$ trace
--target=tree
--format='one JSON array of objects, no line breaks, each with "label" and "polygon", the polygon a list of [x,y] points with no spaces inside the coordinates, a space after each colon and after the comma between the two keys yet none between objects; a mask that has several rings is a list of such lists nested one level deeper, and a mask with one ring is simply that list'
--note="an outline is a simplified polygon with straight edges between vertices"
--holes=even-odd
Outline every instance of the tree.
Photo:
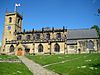
[{"label": "tree", "polygon": [[97,12],[100,13],[100,9],[98,9]]},{"label": "tree", "polygon": [[99,26],[95,25],[90,28],[92,29],[96,29],[96,30],[98,34],[100,40],[100,30]]},{"label": "tree", "polygon": [[98,49],[100,49],[100,30],[99,26],[95,25],[90,28],[92,29],[96,29],[97,32],[99,37],[98,44]]}]

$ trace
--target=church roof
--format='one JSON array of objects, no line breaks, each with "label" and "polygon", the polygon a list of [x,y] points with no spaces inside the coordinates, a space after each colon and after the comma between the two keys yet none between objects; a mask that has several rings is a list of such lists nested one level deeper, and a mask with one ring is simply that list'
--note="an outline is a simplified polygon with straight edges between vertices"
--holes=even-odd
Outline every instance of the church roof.
[{"label": "church roof", "polygon": [[72,39],[91,39],[98,38],[98,35],[95,29],[68,29],[68,32],[67,39],[71,40]]}]

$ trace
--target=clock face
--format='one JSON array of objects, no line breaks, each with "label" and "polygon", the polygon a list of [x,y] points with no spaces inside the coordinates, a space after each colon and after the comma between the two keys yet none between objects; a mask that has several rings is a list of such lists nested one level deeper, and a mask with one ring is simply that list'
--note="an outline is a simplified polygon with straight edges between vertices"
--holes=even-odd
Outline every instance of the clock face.
[{"label": "clock face", "polygon": [[8,30],[11,30],[11,26],[8,26]]}]

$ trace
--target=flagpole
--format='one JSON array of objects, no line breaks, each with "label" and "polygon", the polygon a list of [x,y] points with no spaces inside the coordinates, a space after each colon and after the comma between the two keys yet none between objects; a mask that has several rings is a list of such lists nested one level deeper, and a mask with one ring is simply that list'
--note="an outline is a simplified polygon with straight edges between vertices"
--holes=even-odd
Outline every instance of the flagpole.
[{"label": "flagpole", "polygon": [[21,4],[17,4],[15,3],[14,13],[15,12],[17,12],[17,7],[21,6],[19,5]]},{"label": "flagpole", "polygon": [[14,12],[16,12],[16,2],[15,5]]}]

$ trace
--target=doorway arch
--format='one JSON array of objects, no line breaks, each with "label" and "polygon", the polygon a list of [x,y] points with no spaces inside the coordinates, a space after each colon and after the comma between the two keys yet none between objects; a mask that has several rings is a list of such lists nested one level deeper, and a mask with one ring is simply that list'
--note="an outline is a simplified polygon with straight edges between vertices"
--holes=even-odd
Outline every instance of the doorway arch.
[{"label": "doorway arch", "polygon": [[22,48],[18,48],[17,53],[18,56],[21,56],[23,53]]},{"label": "doorway arch", "polygon": [[20,44],[16,47],[15,51],[15,55],[21,56],[25,55],[25,47],[21,44]]}]

